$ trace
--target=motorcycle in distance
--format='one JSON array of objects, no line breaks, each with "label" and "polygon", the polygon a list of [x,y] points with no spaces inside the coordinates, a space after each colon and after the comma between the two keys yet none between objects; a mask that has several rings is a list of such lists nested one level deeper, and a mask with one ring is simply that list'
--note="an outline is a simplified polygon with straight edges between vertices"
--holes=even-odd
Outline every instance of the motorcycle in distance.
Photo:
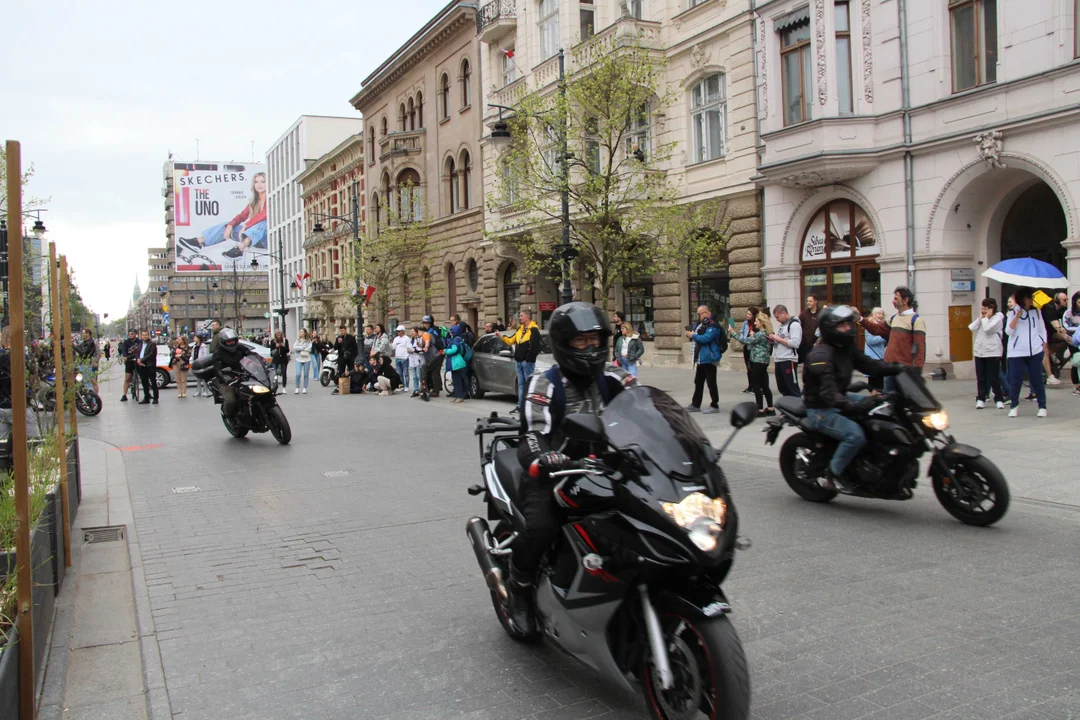
[{"label": "motorcycle in distance", "polygon": [[[910,499],[917,484],[920,458],[928,451],[932,453],[928,472],[936,497],[947,512],[965,524],[986,527],[1000,520],[1006,513],[1010,497],[1008,485],[1001,471],[975,447],[957,442],[947,431],[949,424],[948,414],[933,396],[921,375],[914,369],[906,369],[896,377],[897,391],[879,395],[882,403],[858,420],[869,442],[847,469],[839,493],[864,498],[898,500]],[[774,405],[779,414],[768,421],[766,443],[774,445],[783,427],[792,426],[800,430],[785,441],[780,452],[780,467],[785,480],[794,492],[807,501],[821,503],[831,501],[839,492],[819,486],[818,479],[824,476],[838,441],[810,429],[806,422],[806,410],[801,399],[783,396]],[[866,382],[850,385],[849,392],[866,390]]]},{"label": "motorcycle in distance", "polygon": [[[264,361],[256,355],[248,355],[240,359],[241,371],[229,375],[228,382],[235,390],[239,407],[235,418],[226,417],[222,406],[222,421],[228,431],[236,438],[243,438],[250,432],[263,433],[269,431],[280,444],[285,445],[291,441],[291,428],[276,398],[277,392],[276,383],[272,380]],[[211,389],[216,404],[223,404],[223,397],[214,373],[213,356],[207,356],[192,362],[192,371],[197,378],[207,381]]]},{"label": "motorcycle in distance", "polygon": [[[562,530],[539,564],[533,594],[539,632],[527,635],[509,620],[507,583],[512,545],[524,526],[520,503],[525,482],[515,446],[522,440],[518,421],[495,415],[477,421],[483,483],[469,488],[470,494],[485,496],[488,518],[472,517],[465,529],[489,588],[495,613],[504,630],[517,641],[530,642],[544,638],[621,688],[642,694],[653,719],[684,720],[701,717],[741,720],[749,717],[750,685],[746,656],[727,614],[732,611],[721,586],[732,565],[735,550],[749,547],[749,542],[737,538],[738,518],[719,459],[730,440],[717,452],[683,408],[661,390],[640,386],[624,390],[604,410],[603,415],[569,414],[561,425],[567,439],[593,449],[588,458],[553,474],[555,495],[564,513]],[[754,403],[743,403],[731,411],[732,437],[758,415]]]},{"label": "motorcycle in distance", "polygon": [[[83,372],[77,371],[75,377],[76,387],[74,398],[76,409],[85,416],[91,417],[99,415],[104,405],[99,395],[95,392],[89,380],[84,380]],[[56,407],[55,392],[55,375],[51,372],[44,380],[39,402],[43,409],[49,412],[54,412]]]},{"label": "motorcycle in distance", "polygon": [[338,368],[337,364],[338,354],[336,350],[330,350],[323,360],[320,371],[319,380],[323,387],[328,387],[331,383],[336,383],[338,376]]}]

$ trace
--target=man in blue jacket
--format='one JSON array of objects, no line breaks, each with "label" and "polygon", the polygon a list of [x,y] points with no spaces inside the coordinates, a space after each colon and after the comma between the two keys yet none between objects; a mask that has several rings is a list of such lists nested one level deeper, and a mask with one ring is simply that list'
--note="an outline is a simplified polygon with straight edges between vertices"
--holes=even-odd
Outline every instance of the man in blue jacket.
[{"label": "man in blue jacket", "polygon": [[[697,310],[699,321],[694,329],[685,331],[687,338],[692,342],[696,369],[695,376],[695,390],[691,404],[686,408],[690,412],[702,412],[706,414],[718,413],[717,366],[727,345],[727,337],[723,328],[715,321],[707,305],[700,305]],[[702,411],[701,404],[706,383],[708,384],[711,400],[710,406]]]}]

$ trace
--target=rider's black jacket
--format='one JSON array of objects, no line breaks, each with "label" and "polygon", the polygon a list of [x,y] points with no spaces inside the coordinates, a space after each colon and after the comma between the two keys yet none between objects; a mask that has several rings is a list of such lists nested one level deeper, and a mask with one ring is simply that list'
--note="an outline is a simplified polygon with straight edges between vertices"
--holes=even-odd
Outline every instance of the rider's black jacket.
[{"label": "rider's black jacket", "polygon": [[819,339],[811,351],[804,366],[803,379],[803,400],[806,408],[835,408],[842,411],[853,409],[855,403],[845,394],[850,383],[854,368],[868,375],[895,375],[901,371],[900,366],[867,357],[857,346],[841,349]]},{"label": "rider's black jacket", "polygon": [[242,369],[241,360],[248,355],[253,355],[257,357],[257,354],[241,343],[238,343],[234,351],[230,351],[220,344],[213,354],[213,362],[215,374],[219,381],[223,383],[228,381],[222,370],[229,369],[237,372]]}]

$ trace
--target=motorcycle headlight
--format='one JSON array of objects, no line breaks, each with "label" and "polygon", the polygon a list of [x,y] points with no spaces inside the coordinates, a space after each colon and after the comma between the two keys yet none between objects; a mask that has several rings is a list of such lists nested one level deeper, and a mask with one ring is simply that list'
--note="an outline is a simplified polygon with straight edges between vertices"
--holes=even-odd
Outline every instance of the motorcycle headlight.
[{"label": "motorcycle headlight", "polygon": [[712,520],[704,518],[700,518],[693,523],[690,529],[689,537],[694,544],[702,551],[711,553],[715,551],[723,531],[721,526]]},{"label": "motorcycle headlight", "polygon": [[77,382],[81,382],[83,381],[83,377],[82,373],[77,373],[75,377],[75,381]]},{"label": "motorcycle headlight", "polygon": [[680,527],[692,529],[698,519],[708,520],[715,524],[719,530],[723,528],[727,509],[725,501],[721,498],[711,498],[699,492],[693,492],[678,503],[661,502],[661,507]]},{"label": "motorcycle headlight", "polygon": [[927,414],[922,417],[922,423],[928,428],[938,431],[943,431],[949,427],[949,418],[946,410]]},{"label": "motorcycle headlight", "polygon": [[269,393],[270,389],[262,385],[252,385],[250,386],[254,394],[262,394]]}]

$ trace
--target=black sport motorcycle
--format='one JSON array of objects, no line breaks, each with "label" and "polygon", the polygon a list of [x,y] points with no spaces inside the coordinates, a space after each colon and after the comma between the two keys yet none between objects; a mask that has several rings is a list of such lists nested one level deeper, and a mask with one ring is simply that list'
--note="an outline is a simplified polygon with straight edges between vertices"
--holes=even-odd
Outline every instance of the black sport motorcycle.
[{"label": "black sport motorcycle", "polygon": [[270,375],[264,361],[256,355],[247,355],[240,360],[241,370],[230,375],[226,382],[235,390],[239,407],[235,417],[231,418],[224,414],[223,396],[214,372],[212,355],[201,358],[192,363],[192,371],[198,379],[206,380],[211,389],[215,404],[222,404],[221,417],[226,428],[235,438],[244,438],[250,431],[258,433],[270,431],[279,444],[286,445],[291,441],[291,428],[276,399],[276,382]]},{"label": "black sport motorcycle", "polygon": [[[1006,514],[1010,497],[1008,486],[1002,473],[978,448],[957,442],[946,431],[949,425],[948,414],[932,395],[918,371],[907,369],[896,377],[897,391],[880,395],[881,403],[862,418],[853,418],[865,431],[868,443],[844,473],[839,493],[864,498],[899,500],[910,500],[917,485],[920,458],[928,451],[932,453],[929,472],[936,496],[946,511],[965,524],[988,527]],[[785,440],[780,452],[780,465],[785,481],[797,495],[811,502],[829,502],[839,492],[823,487],[818,482],[823,476],[839,442],[808,427],[804,404],[799,398],[781,397],[774,403],[779,415],[768,421],[766,444],[774,445],[783,427],[792,426],[801,430]],[[857,393],[866,389],[866,383],[855,383],[847,390]]]},{"label": "black sport motorcycle", "polygon": [[[488,586],[497,618],[510,637],[527,643],[543,637],[624,690],[641,691],[651,715],[659,720],[681,720],[701,717],[743,720],[749,716],[750,685],[746,654],[727,615],[732,610],[720,586],[732,566],[735,550],[749,546],[737,538],[738,517],[718,459],[732,438],[717,452],[684,409],[661,390],[642,386],[625,389],[599,415],[569,414],[561,425],[569,441],[593,448],[591,456],[553,475],[553,492],[565,515],[559,537],[543,556],[533,587],[539,631],[530,635],[517,628],[508,617],[507,579],[513,543],[525,526],[519,506],[524,482],[540,482],[523,476],[516,449],[521,436],[518,421],[493,415],[476,423],[484,484],[471,487],[469,493],[486,497],[488,521],[474,516],[465,527]],[[733,435],[756,418],[755,405],[746,402],[732,410]]]}]

